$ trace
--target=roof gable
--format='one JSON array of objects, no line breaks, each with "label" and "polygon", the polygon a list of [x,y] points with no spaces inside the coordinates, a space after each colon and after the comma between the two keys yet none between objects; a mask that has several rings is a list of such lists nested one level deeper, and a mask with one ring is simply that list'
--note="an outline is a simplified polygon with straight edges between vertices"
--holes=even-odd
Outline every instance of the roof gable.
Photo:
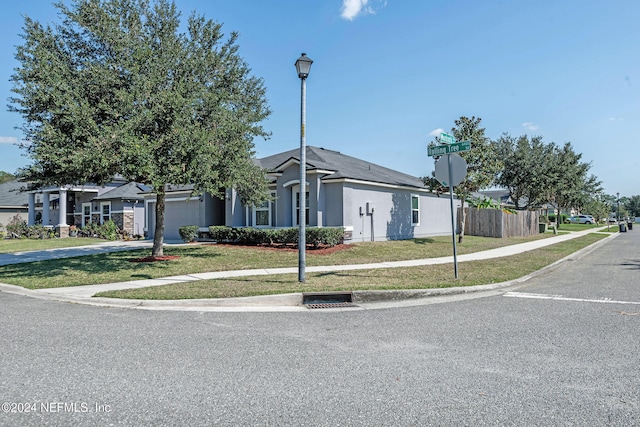
[{"label": "roof gable", "polygon": [[[310,146],[306,146],[306,157],[307,169],[317,169],[335,172],[322,179],[351,179],[386,184],[423,188],[424,185],[420,178],[416,177],[369,162],[331,150]],[[272,172],[278,172],[294,163],[299,164],[299,149],[295,149],[260,159],[261,166]]]},{"label": "roof gable", "polygon": [[143,196],[139,193],[149,191],[149,188],[141,184],[134,182],[129,182],[129,183],[119,186],[100,195],[94,198],[94,200],[142,200]]}]

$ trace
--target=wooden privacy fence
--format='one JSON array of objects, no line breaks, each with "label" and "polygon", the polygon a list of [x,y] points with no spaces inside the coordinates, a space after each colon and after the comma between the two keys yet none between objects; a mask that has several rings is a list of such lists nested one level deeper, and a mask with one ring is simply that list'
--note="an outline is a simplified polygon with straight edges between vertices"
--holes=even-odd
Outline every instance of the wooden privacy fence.
[{"label": "wooden privacy fence", "polygon": [[[465,235],[505,238],[508,237],[524,237],[532,235],[539,234],[539,212],[533,211],[516,211],[516,213],[507,213],[498,209],[487,209],[465,208],[466,214],[466,219],[464,231]],[[459,207],[458,212],[458,229],[460,229],[461,213]]]}]

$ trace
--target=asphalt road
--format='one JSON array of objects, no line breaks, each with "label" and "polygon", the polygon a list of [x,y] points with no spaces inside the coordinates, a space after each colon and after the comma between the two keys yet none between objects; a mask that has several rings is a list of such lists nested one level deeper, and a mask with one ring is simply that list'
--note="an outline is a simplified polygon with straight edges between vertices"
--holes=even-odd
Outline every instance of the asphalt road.
[{"label": "asphalt road", "polygon": [[2,426],[139,425],[383,426],[456,425],[640,426],[640,230],[633,230],[612,240],[582,258],[568,262],[518,288],[498,293],[433,300],[436,304],[364,311],[323,310],[289,313],[166,312],[94,307],[34,299],[0,292],[0,394]]}]

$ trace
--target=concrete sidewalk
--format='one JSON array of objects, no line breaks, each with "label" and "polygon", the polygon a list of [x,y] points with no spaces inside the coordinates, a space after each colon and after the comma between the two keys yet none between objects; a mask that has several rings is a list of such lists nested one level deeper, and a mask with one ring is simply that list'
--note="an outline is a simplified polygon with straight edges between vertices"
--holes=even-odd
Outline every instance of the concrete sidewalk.
[{"label": "concrete sidewalk", "polygon": [[[218,299],[161,301],[155,300],[131,300],[107,298],[96,298],[92,296],[104,291],[140,288],[211,279],[280,274],[294,274],[298,271],[297,267],[285,268],[241,270],[202,273],[153,279],[104,284],[31,290],[16,286],[0,284],[0,291],[54,300],[115,307],[133,307],[150,309],[177,310],[234,309],[241,307],[262,311],[307,309],[301,306],[302,298],[301,293],[266,296]],[[120,242],[82,247],[61,249],[19,254],[10,254],[14,257],[0,255],[0,265],[13,264],[18,258],[25,262],[85,255],[115,251],[137,249],[150,246],[151,242]],[[414,299],[430,296],[472,292],[495,289],[526,280],[528,276],[507,283],[458,288],[393,291],[354,291],[354,302],[408,299]],[[458,262],[493,259],[518,254],[576,238],[601,229],[590,229],[585,231],[562,234],[544,239],[458,256]],[[436,258],[353,265],[339,265],[306,267],[306,272],[327,272],[372,269],[409,267],[453,263],[453,256]],[[619,233],[614,233],[596,244],[601,244],[616,237]],[[593,245],[585,249],[591,250]]]}]

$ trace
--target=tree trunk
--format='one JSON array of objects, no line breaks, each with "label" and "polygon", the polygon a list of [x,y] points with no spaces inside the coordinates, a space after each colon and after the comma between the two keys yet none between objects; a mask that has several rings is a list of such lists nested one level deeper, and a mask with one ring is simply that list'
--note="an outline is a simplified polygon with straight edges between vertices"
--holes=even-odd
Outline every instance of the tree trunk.
[{"label": "tree trunk", "polygon": [[156,192],[156,210],[155,214],[156,216],[154,238],[152,253],[152,256],[163,256],[163,240],[165,224],[165,196],[164,187],[162,189]]},{"label": "tree trunk", "polygon": [[458,243],[460,244],[463,242],[464,232],[466,220],[466,213],[464,207],[465,202],[466,198],[464,197],[460,199],[461,201],[461,216],[460,227],[458,235]]}]

